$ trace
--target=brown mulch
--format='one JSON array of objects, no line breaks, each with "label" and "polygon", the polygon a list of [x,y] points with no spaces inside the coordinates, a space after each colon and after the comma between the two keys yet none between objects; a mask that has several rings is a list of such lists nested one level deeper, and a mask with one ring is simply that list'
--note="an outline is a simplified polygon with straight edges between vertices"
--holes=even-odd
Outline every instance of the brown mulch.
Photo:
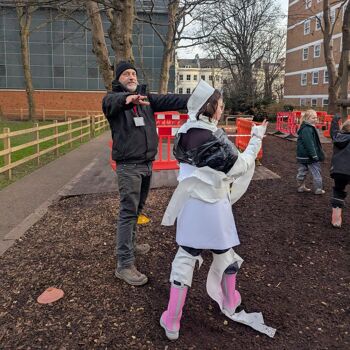
[{"label": "brown mulch", "polygon": [[[167,304],[171,263],[176,251],[175,229],[160,226],[161,217],[172,193],[172,189],[151,190],[146,212],[152,220],[151,224],[140,227],[139,239],[151,245],[152,251],[146,256],[137,258],[138,268],[149,275],[149,283],[141,287],[132,287],[114,278],[114,251],[115,217],[118,210],[118,194],[90,195],[65,198],[50,207],[48,213],[0,258],[0,349],[255,349],[349,349],[349,257],[350,217],[349,208],[345,211],[343,228],[339,230],[330,227],[330,200],[332,182],[328,172],[332,145],[324,145],[328,157],[323,167],[326,196],[296,193],[295,143],[268,136],[265,142],[263,165],[281,176],[279,180],[253,181],[247,193],[233,208],[241,241],[236,250],[245,260],[238,276],[238,284],[246,311],[262,311],[267,324],[278,329],[275,338],[271,339],[245,326],[226,320],[215,303],[205,293],[205,279],[210,263],[210,254],[205,251],[203,268],[195,272],[194,281],[184,309],[180,338],[175,342],[168,341],[159,325],[159,317]],[[53,304],[39,305],[35,299],[49,286],[62,288],[66,296]]]}]

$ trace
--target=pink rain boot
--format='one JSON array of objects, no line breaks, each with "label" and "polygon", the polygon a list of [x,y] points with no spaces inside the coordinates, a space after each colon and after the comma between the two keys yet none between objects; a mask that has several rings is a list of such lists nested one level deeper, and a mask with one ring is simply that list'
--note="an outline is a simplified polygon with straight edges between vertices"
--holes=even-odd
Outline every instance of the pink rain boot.
[{"label": "pink rain boot", "polygon": [[166,335],[169,340],[175,340],[179,338],[180,320],[182,315],[182,311],[186,298],[188,287],[186,286],[179,286],[172,283],[170,291],[170,297],[167,310],[163,313],[160,319],[160,325],[164,328]]},{"label": "pink rain boot", "polygon": [[332,208],[332,226],[336,228],[341,228],[342,222],[342,208],[338,207],[334,208]]},{"label": "pink rain boot", "polygon": [[240,294],[236,289],[236,274],[228,274],[224,273],[221,284],[222,289],[224,297],[223,302],[223,309],[224,309],[231,315],[235,312],[236,308],[241,304],[241,298]]}]

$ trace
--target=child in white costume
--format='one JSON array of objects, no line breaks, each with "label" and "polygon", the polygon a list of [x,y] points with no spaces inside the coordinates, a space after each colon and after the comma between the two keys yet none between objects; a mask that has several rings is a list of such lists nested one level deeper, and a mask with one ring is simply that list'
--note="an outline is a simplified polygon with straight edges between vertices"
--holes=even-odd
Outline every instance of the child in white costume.
[{"label": "child in white costume", "polygon": [[253,126],[251,139],[245,151],[240,154],[222,130],[216,127],[223,111],[222,94],[203,81],[200,81],[188,102],[189,120],[179,130],[174,143],[174,155],[180,163],[179,184],[170,201],[163,218],[162,225],[173,225],[177,217],[177,230],[176,239],[179,249],[173,261],[170,279],[171,284],[170,297],[167,310],[161,316],[160,323],[169,339],[173,340],[178,339],[182,312],[188,289],[191,285],[196,261],[202,262],[201,253],[202,249],[210,249],[213,254],[213,260],[207,279],[207,292],[219,305],[222,312],[233,320],[247,324],[256,329],[273,337],[275,330],[265,325],[261,314],[234,313],[241,302],[241,296],[235,287],[236,275],[243,260],[231,249],[239,243],[231,205],[244,194],[253,176],[256,157],[261,147],[262,139],[266,131],[267,124],[265,120],[261,126]]}]

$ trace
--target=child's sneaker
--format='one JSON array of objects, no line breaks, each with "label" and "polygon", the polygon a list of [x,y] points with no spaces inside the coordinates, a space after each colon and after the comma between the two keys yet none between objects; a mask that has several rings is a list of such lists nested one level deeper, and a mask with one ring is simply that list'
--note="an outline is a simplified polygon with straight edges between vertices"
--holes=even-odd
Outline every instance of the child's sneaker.
[{"label": "child's sneaker", "polygon": [[316,189],[314,193],[316,195],[321,195],[325,194],[325,190],[318,188],[320,189]]}]

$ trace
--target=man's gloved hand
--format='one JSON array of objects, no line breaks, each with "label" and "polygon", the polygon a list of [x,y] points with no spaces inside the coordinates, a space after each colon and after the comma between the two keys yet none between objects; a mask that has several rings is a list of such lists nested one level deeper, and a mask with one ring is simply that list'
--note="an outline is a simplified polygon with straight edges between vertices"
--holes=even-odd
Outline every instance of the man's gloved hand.
[{"label": "man's gloved hand", "polygon": [[258,126],[254,124],[253,125],[251,131],[251,136],[255,136],[261,139],[262,140],[266,132],[266,130],[268,123],[265,118],[265,120],[262,123],[262,124]]}]

